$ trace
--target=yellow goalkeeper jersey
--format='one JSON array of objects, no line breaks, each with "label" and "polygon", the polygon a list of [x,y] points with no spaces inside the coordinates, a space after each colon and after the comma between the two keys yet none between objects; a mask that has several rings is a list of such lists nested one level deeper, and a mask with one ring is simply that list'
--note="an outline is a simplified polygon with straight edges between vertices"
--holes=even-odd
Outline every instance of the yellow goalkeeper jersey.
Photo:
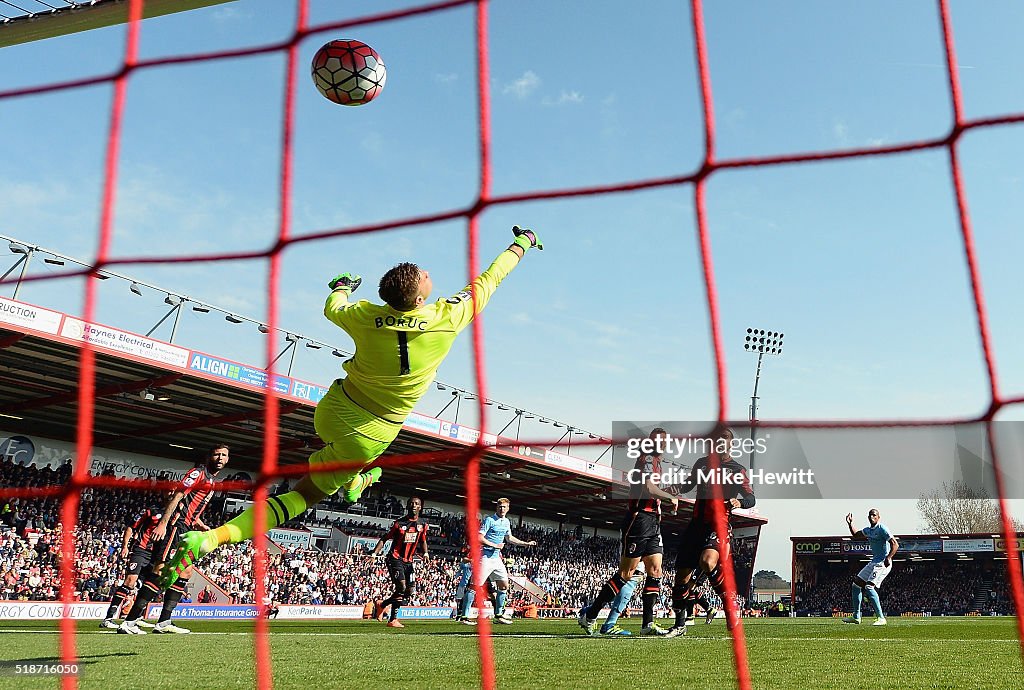
[{"label": "yellow goalkeeper jersey", "polygon": [[362,408],[388,422],[401,424],[430,386],[440,365],[450,350],[456,337],[486,305],[497,287],[518,263],[520,257],[510,250],[505,250],[466,288],[452,296],[410,311],[398,311],[387,305],[377,305],[363,299],[351,304],[345,291],[334,291],[327,299],[324,310],[325,316],[348,333],[355,344],[355,355],[342,364],[347,376],[342,383],[344,393]]}]

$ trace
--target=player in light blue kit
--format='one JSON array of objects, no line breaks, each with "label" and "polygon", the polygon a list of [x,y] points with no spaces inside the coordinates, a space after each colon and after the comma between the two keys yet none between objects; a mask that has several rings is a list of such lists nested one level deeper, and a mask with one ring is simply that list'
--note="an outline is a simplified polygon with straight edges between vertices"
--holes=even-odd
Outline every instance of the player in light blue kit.
[{"label": "player in light blue kit", "polygon": [[624,613],[630,602],[637,587],[642,586],[646,577],[646,568],[641,560],[634,572],[633,577],[623,585],[609,606],[610,610],[605,622],[600,626],[599,633],[606,636],[632,636],[631,632],[617,625],[617,621],[622,613]]},{"label": "player in light blue kit", "polygon": [[478,583],[482,584],[488,580],[492,581],[497,591],[495,597],[495,623],[511,624],[512,612],[505,609],[505,604],[509,582],[507,570],[501,556],[501,550],[506,542],[517,545],[528,546],[537,546],[537,541],[522,541],[511,534],[511,523],[506,516],[510,507],[510,499],[501,497],[497,502],[495,513],[486,518],[480,528],[482,552],[480,573],[478,573]]},{"label": "player in light blue kit", "polygon": [[847,514],[846,519],[850,533],[856,539],[868,539],[872,553],[872,560],[855,576],[852,586],[852,601],[853,615],[843,619],[843,623],[860,624],[862,596],[866,595],[878,617],[872,625],[883,626],[888,624],[884,616],[877,590],[891,570],[893,559],[899,548],[899,542],[881,522],[878,509],[871,509],[868,514],[869,526],[857,531],[853,530],[853,513]]},{"label": "player in light blue kit", "polygon": [[472,577],[472,564],[468,545],[464,545],[460,552],[460,579],[456,592],[456,606],[453,615],[458,622],[469,625],[476,625],[475,621],[469,618],[469,610],[472,605],[474,597],[473,589],[470,585]]}]

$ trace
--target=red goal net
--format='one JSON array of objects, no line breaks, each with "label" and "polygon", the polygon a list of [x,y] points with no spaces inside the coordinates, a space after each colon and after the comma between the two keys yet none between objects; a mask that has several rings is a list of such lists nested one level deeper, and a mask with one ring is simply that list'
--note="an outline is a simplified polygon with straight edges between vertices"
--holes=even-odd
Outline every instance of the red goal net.
[{"label": "red goal net", "polygon": [[[950,425],[966,421],[985,422],[991,439],[993,419],[1007,406],[1024,403],[1024,395],[1010,396],[1001,391],[959,153],[962,136],[973,130],[1024,123],[1024,113],[974,119],[965,116],[949,2],[938,0],[953,126],[940,137],[878,146],[755,157],[719,158],[716,152],[716,121],[702,1],[691,1],[691,25],[696,48],[704,141],[704,157],[695,172],[602,185],[540,190],[501,195],[492,193],[491,114],[488,3],[484,0],[448,0],[321,25],[309,24],[307,1],[299,0],[295,29],[280,42],[237,49],[143,60],[138,57],[144,2],[131,0],[123,60],[119,70],[62,82],[0,91],[0,102],[103,84],[113,84],[113,96],[107,132],[101,215],[95,264],[84,271],[62,273],[60,277],[94,275],[101,270],[128,264],[181,264],[261,258],[267,260],[268,325],[273,333],[280,322],[281,254],[292,245],[461,219],[466,224],[465,247],[470,278],[480,273],[480,217],[487,209],[519,202],[629,193],[666,186],[692,190],[709,328],[713,342],[718,418],[723,420],[728,410],[725,361],[714,260],[706,204],[709,180],[723,170],[805,164],[815,161],[888,157],[925,150],[943,151],[947,155],[967,271],[970,278],[977,334],[983,350],[990,404],[984,414],[974,419],[894,420],[790,423],[795,427],[859,426],[880,428],[905,424]],[[295,90],[307,66],[300,58],[299,43],[309,35],[401,20],[413,16],[441,12],[465,6],[472,7],[475,17],[478,181],[470,204],[419,216],[298,234],[292,229]],[[280,137],[279,222],[276,242],[262,251],[118,257],[111,251],[126,96],[132,75],[166,65],[219,61],[242,56],[274,53],[287,55],[287,74],[280,98],[283,126]],[[78,519],[81,492],[88,487],[119,486],[150,489],[152,484],[90,476],[88,463],[76,462],[70,482],[58,489],[0,488],[0,498],[60,495],[64,526],[61,596],[66,603],[74,601],[74,527]],[[287,474],[277,464],[279,398],[269,391],[265,397],[263,457],[254,497],[258,524],[270,484]],[[77,457],[88,458],[94,442],[95,350],[87,344],[81,348],[78,412]],[[465,455],[465,503],[473,560],[479,562],[480,460],[485,448],[481,443]],[[471,338],[481,429],[487,420],[487,367],[481,320],[473,321]],[[257,618],[254,637],[258,686],[265,689],[273,685],[267,620]],[[478,628],[481,686],[494,689],[497,683],[488,622],[483,618]],[[1024,586],[1019,559],[1010,558],[1007,563],[1020,640],[1024,639]],[[752,688],[743,626],[733,629],[732,640],[738,684],[744,690]],[[995,445],[991,442],[1005,538],[1016,539]],[[61,657],[68,662],[76,660],[75,622],[66,616],[61,622]],[[91,323],[96,307],[95,281],[85,281],[84,320]],[[256,602],[264,599],[266,567],[263,558],[255,559]],[[393,459],[390,464],[435,461],[434,455]],[[275,360],[277,341],[267,337],[266,362]],[[727,588],[735,589],[734,573],[726,560]],[[266,537],[255,538],[257,551],[266,552]],[[67,676],[64,687],[75,687],[76,679]],[[725,527],[720,518],[718,530],[724,534]]]}]

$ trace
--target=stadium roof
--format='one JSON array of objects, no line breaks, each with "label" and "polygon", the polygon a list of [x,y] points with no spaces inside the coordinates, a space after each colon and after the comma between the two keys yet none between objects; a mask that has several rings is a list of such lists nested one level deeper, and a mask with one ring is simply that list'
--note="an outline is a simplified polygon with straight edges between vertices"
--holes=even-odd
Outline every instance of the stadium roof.
[{"label": "stadium roof", "polygon": [[[264,371],[104,326],[81,322],[73,317],[1,298],[0,353],[0,430],[74,441],[77,427],[79,353],[82,339],[92,339],[96,346],[94,446],[189,461],[216,441],[232,445],[232,468],[258,472],[263,451],[265,387],[269,385],[279,391],[279,465],[305,467],[309,453],[322,446],[313,429],[314,402],[325,388],[279,375],[259,386],[251,382]],[[621,501],[607,499],[617,473],[608,466],[553,454],[503,438],[501,448],[488,447],[481,460],[481,498],[483,506],[503,495],[511,498],[516,512],[603,528],[617,527],[623,511]],[[480,434],[424,416],[420,425],[436,424],[437,434],[407,424],[391,447],[389,456],[440,452],[428,462],[387,470],[383,484],[399,495],[425,490],[426,497],[450,503],[461,503],[466,452]],[[763,524],[765,519],[738,515],[734,521],[738,525]],[[690,512],[685,508],[672,520],[680,521]]]},{"label": "stadium roof", "polygon": [[[0,47],[15,45],[127,22],[129,0],[0,0]],[[146,0],[143,9],[144,19],[224,3],[232,0]]]},{"label": "stadium roof", "polygon": [[[901,545],[897,557],[912,559],[954,558],[967,559],[978,557],[1005,558],[1008,545],[1012,550],[1012,539],[1009,545],[1002,534],[988,533],[971,533],[967,534],[904,534],[894,535]],[[831,536],[791,536],[794,556],[804,558],[827,557],[831,560],[852,560],[863,559],[870,555],[870,545],[866,539],[856,539],[847,534]],[[1016,536],[1018,549],[1024,550],[1024,532],[1017,532]]]}]

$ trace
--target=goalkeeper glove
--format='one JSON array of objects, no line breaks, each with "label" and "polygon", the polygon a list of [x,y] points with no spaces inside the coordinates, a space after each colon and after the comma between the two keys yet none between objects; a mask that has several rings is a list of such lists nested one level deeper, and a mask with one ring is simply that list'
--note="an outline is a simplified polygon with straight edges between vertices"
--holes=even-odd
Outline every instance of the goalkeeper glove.
[{"label": "goalkeeper glove", "polygon": [[514,243],[521,247],[525,251],[532,247],[535,247],[543,251],[543,245],[533,231],[529,229],[522,229],[516,225],[511,229],[515,237]]},{"label": "goalkeeper glove", "polygon": [[338,275],[327,284],[333,290],[344,290],[349,294],[353,293],[361,285],[362,277],[347,272]]}]

